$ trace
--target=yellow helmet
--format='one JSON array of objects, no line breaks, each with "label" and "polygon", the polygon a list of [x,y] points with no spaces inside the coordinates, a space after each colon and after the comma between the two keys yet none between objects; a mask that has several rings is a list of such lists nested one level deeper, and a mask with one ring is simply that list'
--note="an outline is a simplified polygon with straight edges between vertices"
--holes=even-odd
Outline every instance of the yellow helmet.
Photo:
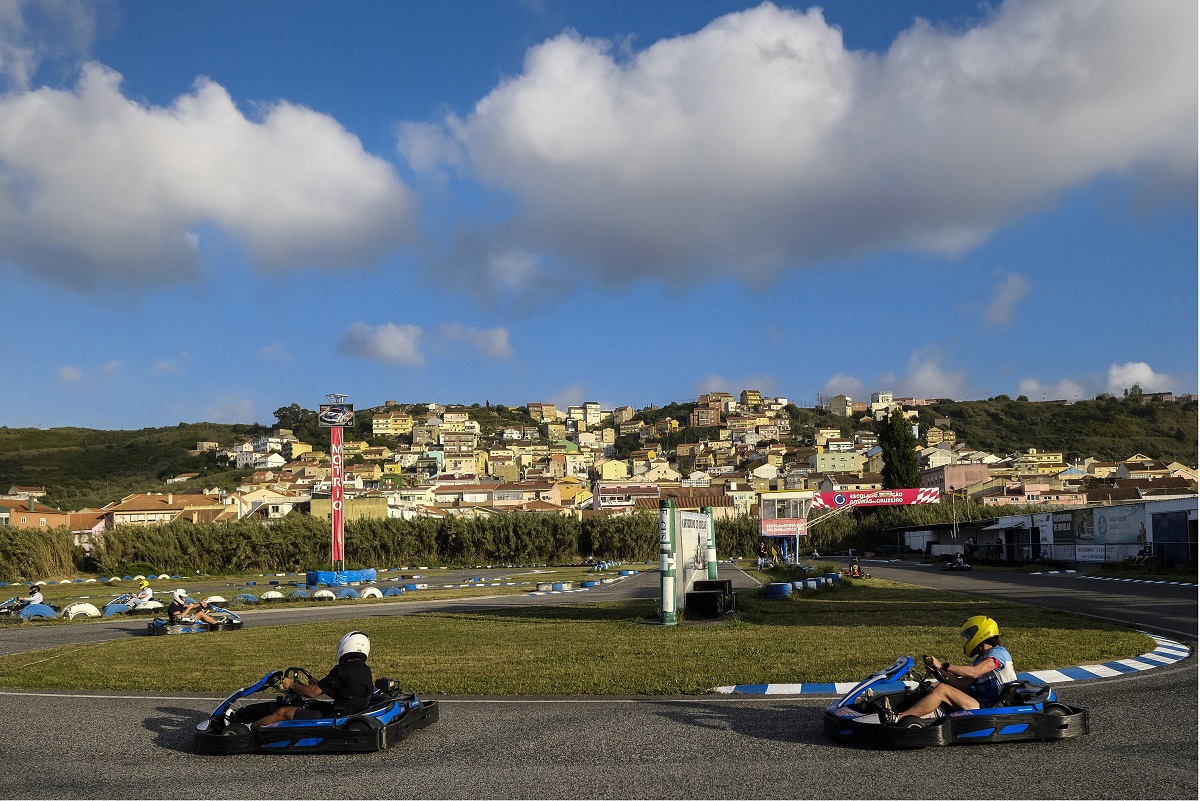
[{"label": "yellow helmet", "polygon": [[979,615],[968,618],[961,627],[960,634],[963,640],[963,652],[970,659],[982,643],[989,638],[999,636],[1000,632],[998,625],[993,619],[984,615]]},{"label": "yellow helmet", "polygon": [[149,587],[150,586],[148,581],[144,580],[141,580],[138,585],[139,589],[145,589]]}]

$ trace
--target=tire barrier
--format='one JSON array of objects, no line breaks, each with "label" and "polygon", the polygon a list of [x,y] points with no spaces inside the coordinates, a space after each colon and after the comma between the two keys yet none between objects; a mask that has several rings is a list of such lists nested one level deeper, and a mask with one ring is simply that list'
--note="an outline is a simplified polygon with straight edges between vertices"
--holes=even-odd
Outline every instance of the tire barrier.
[{"label": "tire barrier", "polygon": [[310,598],[310,594],[304,589],[300,589],[298,588],[291,593],[288,597],[295,599],[306,599]]},{"label": "tire barrier", "polygon": [[269,590],[261,594],[260,599],[263,601],[273,601],[282,600],[284,597],[283,593],[277,590]]},{"label": "tire barrier", "polygon": [[362,598],[381,598],[384,594],[376,587],[366,587],[358,596]]},{"label": "tire barrier", "polygon": [[313,598],[319,600],[335,600],[336,596],[333,592],[327,589],[320,589],[315,591],[312,595]]},{"label": "tire barrier", "polygon": [[101,616],[101,612],[95,605],[85,602],[78,602],[69,604],[63,608],[61,616],[65,619],[71,620],[77,617],[87,617],[92,618]]},{"label": "tire barrier", "polygon": [[223,596],[217,595],[213,595],[205,598],[205,603],[213,603],[222,604],[227,602]]},{"label": "tire barrier", "polygon": [[341,587],[335,594],[338,599],[356,599],[360,597],[358,591],[351,587]]},{"label": "tire barrier", "polygon": [[255,604],[259,603],[259,598],[251,593],[242,593],[236,596],[235,600],[250,604]]},{"label": "tire barrier", "polygon": [[792,592],[792,584],[784,582],[775,582],[767,585],[765,592],[768,599],[783,599],[791,596]]}]

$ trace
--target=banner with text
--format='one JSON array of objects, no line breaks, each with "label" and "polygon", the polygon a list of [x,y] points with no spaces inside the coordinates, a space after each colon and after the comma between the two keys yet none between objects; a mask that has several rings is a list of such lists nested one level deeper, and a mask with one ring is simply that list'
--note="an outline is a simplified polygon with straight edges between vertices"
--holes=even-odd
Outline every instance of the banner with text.
[{"label": "banner with text", "polygon": [[937,487],[883,490],[851,490],[836,492],[819,492],[814,494],[812,509],[833,509],[854,506],[874,506],[897,505],[932,504],[940,502],[940,493]]}]

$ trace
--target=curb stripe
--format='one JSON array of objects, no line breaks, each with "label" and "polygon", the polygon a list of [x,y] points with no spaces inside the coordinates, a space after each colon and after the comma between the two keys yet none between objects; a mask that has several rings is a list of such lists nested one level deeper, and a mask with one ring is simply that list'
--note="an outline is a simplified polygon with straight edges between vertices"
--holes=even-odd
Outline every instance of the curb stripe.
[{"label": "curb stripe", "polygon": [[[1154,651],[1135,657],[1111,661],[1106,663],[1017,673],[1019,679],[1047,684],[1064,683],[1110,677],[1135,673],[1175,663],[1191,655],[1191,650],[1187,645],[1142,631],[1158,645]],[[856,686],[858,682],[826,682],[822,683],[810,683],[742,684],[712,688],[711,692],[768,695],[780,694],[795,695],[800,694],[823,695],[844,694]]]}]

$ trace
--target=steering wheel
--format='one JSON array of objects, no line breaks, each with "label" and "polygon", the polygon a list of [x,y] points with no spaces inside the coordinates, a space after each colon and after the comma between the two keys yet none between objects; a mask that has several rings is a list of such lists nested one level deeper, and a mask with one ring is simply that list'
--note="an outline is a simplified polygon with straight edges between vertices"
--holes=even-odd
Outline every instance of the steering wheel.
[{"label": "steering wheel", "polygon": [[[279,679],[275,682],[278,686],[284,677],[290,679],[295,683],[307,685],[314,684],[316,679],[306,670],[300,667],[288,667],[281,672]],[[292,689],[286,691],[287,699],[287,703],[300,706],[305,706],[310,699]]]}]

